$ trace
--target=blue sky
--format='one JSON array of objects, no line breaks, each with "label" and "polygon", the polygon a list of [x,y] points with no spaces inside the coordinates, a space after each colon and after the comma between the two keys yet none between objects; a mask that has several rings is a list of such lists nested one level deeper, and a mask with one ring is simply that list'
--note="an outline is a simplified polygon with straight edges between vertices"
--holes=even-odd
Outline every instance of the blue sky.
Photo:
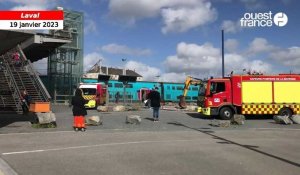
[{"label": "blue sky", "polygon": [[[240,73],[243,68],[262,72],[268,74],[293,72],[300,73],[298,69],[300,65],[300,48],[299,31],[300,25],[299,16],[300,1],[294,0],[183,0],[74,0],[0,0],[0,9],[52,9],[57,6],[61,6],[67,9],[84,12],[85,18],[85,28],[84,53],[85,69],[89,68],[99,60],[103,58],[103,65],[114,67],[124,67],[135,70],[143,76],[145,80],[158,80],[156,76],[160,76],[160,80],[167,81],[183,81],[188,74],[200,78],[221,75],[221,29],[225,30],[225,74],[233,70]],[[241,27],[239,20],[247,13],[268,13],[271,11],[274,15],[279,12],[286,13],[289,22],[283,27],[279,27],[274,24],[270,27]],[[121,61],[126,57],[126,62]]]}]

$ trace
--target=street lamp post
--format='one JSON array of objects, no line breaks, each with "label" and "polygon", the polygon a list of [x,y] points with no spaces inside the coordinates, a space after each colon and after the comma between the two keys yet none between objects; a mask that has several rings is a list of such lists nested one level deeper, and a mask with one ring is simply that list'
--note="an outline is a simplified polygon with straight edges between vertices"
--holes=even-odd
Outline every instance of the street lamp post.
[{"label": "street lamp post", "polygon": [[[126,98],[126,87],[127,83],[123,82],[123,102],[125,106]],[[127,59],[126,58],[121,60],[123,61],[121,62],[124,62],[123,67],[123,75],[126,75],[125,63]]]},{"label": "street lamp post", "polygon": [[[125,63],[123,65],[123,75],[126,75]],[[124,58],[126,59],[122,59],[122,62],[127,62],[125,61],[128,59]]]}]

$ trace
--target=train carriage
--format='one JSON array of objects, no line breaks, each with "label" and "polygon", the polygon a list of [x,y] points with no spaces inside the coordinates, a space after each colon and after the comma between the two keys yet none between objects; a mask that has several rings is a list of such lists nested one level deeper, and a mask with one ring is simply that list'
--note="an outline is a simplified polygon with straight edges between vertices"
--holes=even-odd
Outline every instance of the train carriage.
[{"label": "train carriage", "polygon": [[[159,82],[143,81],[138,81],[136,82],[127,84],[125,89],[125,100],[127,101],[134,102],[143,101],[145,97],[144,93],[145,94],[148,94],[153,88],[158,87],[158,90],[161,94],[162,101],[169,102],[179,102],[179,98],[183,93],[184,83]],[[120,94],[120,100],[124,99],[123,97],[124,91],[123,83],[119,81],[115,80],[109,80],[107,85],[108,85],[109,100],[114,102],[115,95],[118,91]],[[191,85],[187,94],[186,99],[187,102],[196,102],[197,100],[199,87],[194,85]],[[96,83],[99,81],[96,79],[92,79],[84,78],[86,79],[82,79],[82,83]]]}]

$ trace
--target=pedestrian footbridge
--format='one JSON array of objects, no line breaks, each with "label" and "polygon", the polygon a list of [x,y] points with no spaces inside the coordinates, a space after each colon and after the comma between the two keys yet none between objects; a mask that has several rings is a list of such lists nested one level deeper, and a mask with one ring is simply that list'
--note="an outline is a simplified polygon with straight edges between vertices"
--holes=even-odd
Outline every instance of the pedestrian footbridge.
[{"label": "pedestrian footbridge", "polygon": [[[0,30],[0,104],[0,113],[12,113],[23,114],[21,95],[23,91],[27,91],[33,102],[50,102],[51,98],[47,90],[33,67],[32,62],[36,61],[49,56],[54,49],[64,44],[71,42],[71,38],[67,36],[57,36],[46,34],[41,34],[32,32],[3,30]],[[14,58],[14,54],[18,54],[18,61]]]}]

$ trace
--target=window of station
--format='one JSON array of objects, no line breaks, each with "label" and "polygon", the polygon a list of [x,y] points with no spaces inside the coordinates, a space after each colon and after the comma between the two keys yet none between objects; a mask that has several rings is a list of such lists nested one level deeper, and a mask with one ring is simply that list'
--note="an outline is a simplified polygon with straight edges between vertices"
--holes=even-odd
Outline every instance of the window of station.
[{"label": "window of station", "polygon": [[167,86],[167,90],[170,90],[170,86]]},{"label": "window of station", "polygon": [[108,87],[112,87],[112,83],[108,83]]},{"label": "window of station", "polygon": [[172,90],[175,90],[175,88],[176,87],[172,86]]},{"label": "window of station", "polygon": [[133,84],[128,84],[127,83],[126,88],[133,88]]},{"label": "window of station", "polygon": [[199,98],[197,96],[193,96],[192,99],[193,100],[197,100]]}]

